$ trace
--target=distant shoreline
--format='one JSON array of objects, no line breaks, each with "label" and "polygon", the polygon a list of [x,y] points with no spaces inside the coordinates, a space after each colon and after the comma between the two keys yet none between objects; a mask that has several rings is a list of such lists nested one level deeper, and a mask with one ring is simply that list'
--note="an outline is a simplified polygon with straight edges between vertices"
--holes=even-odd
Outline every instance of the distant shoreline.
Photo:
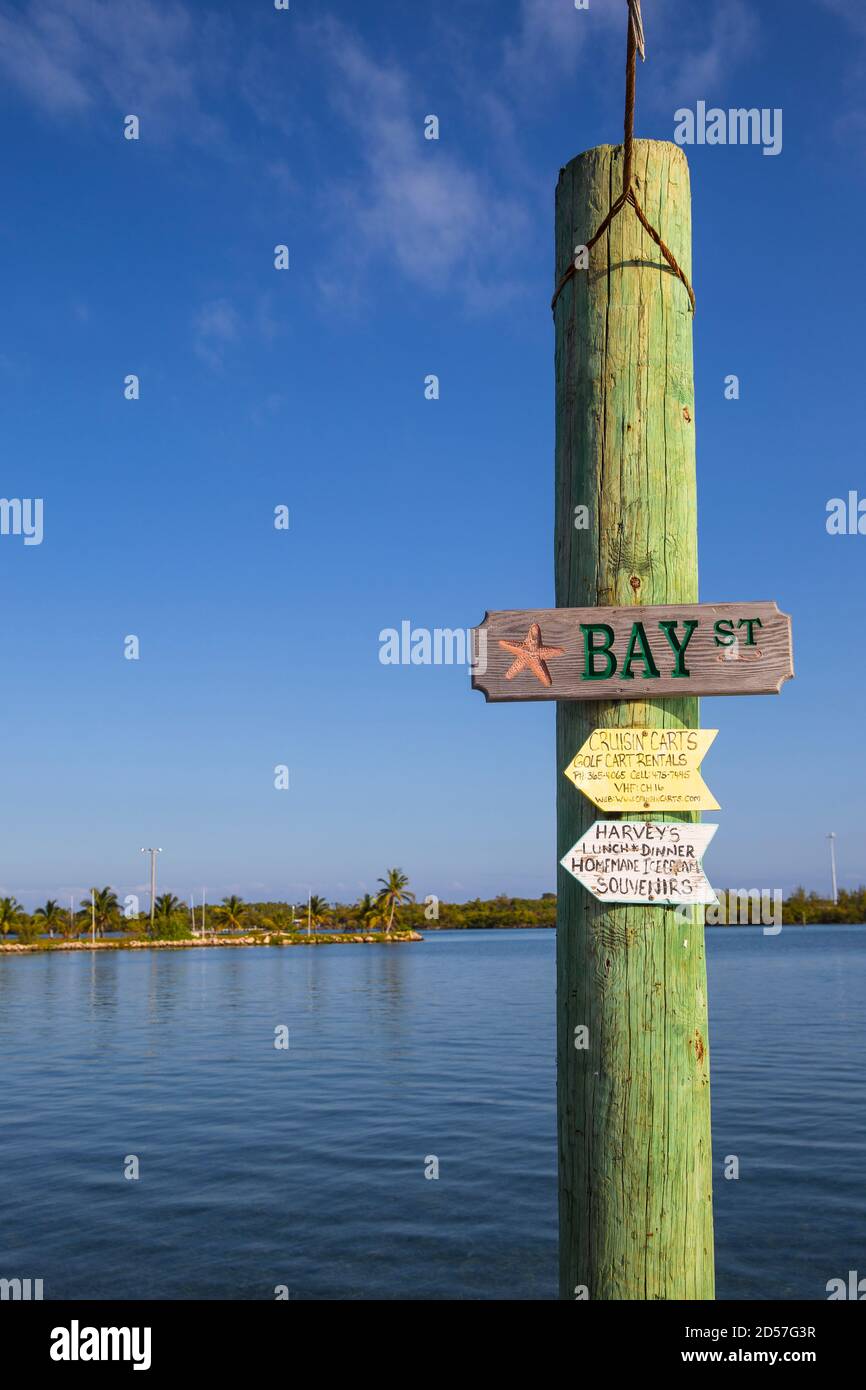
[{"label": "distant shoreline", "polygon": [[[424,924],[422,930],[408,929],[392,930],[391,934],[338,932],[326,930],[310,933],[258,933],[247,935],[212,934],[176,939],[137,937],[102,938],[92,942],[87,936],[73,940],[43,938],[29,942],[0,940],[0,955],[43,954],[56,952],[170,950],[207,949],[215,948],[316,946],[346,944],[398,944],[423,941],[426,936],[446,932],[526,931],[533,930],[556,931],[556,920],[542,923],[440,924]],[[798,929],[806,926],[829,927],[841,925],[866,926],[866,922],[789,921],[782,924],[786,929]],[[762,926],[760,922],[705,923],[705,930],[727,930]]]},{"label": "distant shoreline", "polygon": [[[383,933],[369,934],[323,931],[307,934],[206,935],[172,940],[146,937],[91,940],[87,938],[70,940],[44,938],[34,942],[0,941],[0,955],[43,954],[56,952],[170,950],[209,949],[214,948],[315,946],[345,944],[398,944],[423,941],[426,935],[452,931],[467,932],[543,930],[556,932],[556,925],[554,921],[546,923],[503,923],[487,925],[425,925],[422,932],[410,929],[394,930],[388,935]],[[783,924],[786,929],[797,929],[805,927],[866,926],[864,922],[847,923],[790,921]],[[727,930],[761,926],[760,922],[733,922],[729,923],[705,923],[705,930]]]},{"label": "distant shoreline", "polygon": [[42,954],[59,951],[112,951],[177,950],[205,948],[310,946],[334,944],[400,944],[413,941],[423,941],[423,936],[413,931],[394,931],[389,936],[383,933],[370,935],[326,933],[305,935],[285,935],[277,934],[250,936],[208,936],[174,940],[123,939],[115,940],[81,941],[45,940],[34,943],[0,942],[0,954]]},{"label": "distant shoreline", "polygon": [[[484,925],[444,926],[425,926],[424,931],[432,933],[443,931],[536,930],[556,930],[556,922],[548,923],[526,923],[522,924],[502,923],[489,926]],[[866,926],[866,922],[832,922],[816,921],[810,922],[788,921],[783,924],[786,928],[801,928],[807,926],[833,927],[843,925]],[[756,927],[765,925],[759,921],[754,922],[704,923],[705,930],[727,930],[745,927]]]},{"label": "distant shoreline", "polygon": [[[13,896],[0,897],[0,952],[27,946],[35,950],[56,949],[60,940],[83,948],[94,935],[107,949],[140,948],[145,945],[248,945],[372,943],[394,935],[397,940],[422,940],[417,934],[454,930],[556,930],[558,898],[550,891],[536,898],[506,896],[450,902],[431,893],[419,901],[408,889],[406,876],[395,868],[379,881],[386,887],[374,898],[367,892],[359,902],[346,904],[309,893],[307,903],[272,901],[246,902],[233,895],[205,910],[204,900],[198,910],[166,891],[143,912],[135,895],[127,895],[122,904],[111,887],[94,888],[76,911],[70,901],[69,913],[53,898],[29,912]],[[866,925],[866,885],[854,890],[839,889],[837,903],[797,887],[786,899],[780,889],[717,889],[718,901],[703,912],[705,927],[734,926]]]}]

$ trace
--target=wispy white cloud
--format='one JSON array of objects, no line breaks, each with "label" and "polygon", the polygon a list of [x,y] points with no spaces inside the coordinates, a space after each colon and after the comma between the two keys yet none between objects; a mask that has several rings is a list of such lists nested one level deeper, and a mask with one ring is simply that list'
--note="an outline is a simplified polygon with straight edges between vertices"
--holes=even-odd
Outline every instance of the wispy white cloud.
[{"label": "wispy white cloud", "polygon": [[825,8],[847,21],[866,37],[866,11],[861,0],[819,0]]},{"label": "wispy white cloud", "polygon": [[[833,123],[833,132],[838,142],[848,148],[856,147],[862,152],[866,130],[866,114],[864,110],[862,94],[866,69],[866,47],[861,43],[856,43],[845,55],[847,62],[842,85],[847,96],[843,103],[849,108],[840,112]],[[866,40],[866,9],[861,0],[820,0],[825,9],[850,25],[859,38]]]},{"label": "wispy white cloud", "polygon": [[723,81],[737,65],[748,59],[755,50],[760,28],[754,8],[740,0],[728,0],[723,4],[712,8],[709,33],[704,40],[682,54],[675,69],[673,81],[684,86],[689,85],[696,91],[708,91]]},{"label": "wispy white cloud", "polygon": [[[610,70],[610,89],[618,94],[622,89],[629,12],[625,0],[592,0],[587,10],[575,10],[573,0],[521,0],[519,22],[515,33],[505,38],[502,47],[502,77],[498,101],[523,92],[558,91],[565,80],[584,83],[593,73],[588,65],[607,64],[620,40],[620,60]],[[690,91],[704,94],[722,81],[739,64],[754,53],[760,32],[756,9],[748,0],[725,0],[724,4],[695,6],[688,0],[648,0],[643,9],[647,46],[647,63],[639,65],[639,89],[666,105]],[[844,0],[824,0],[829,4],[844,4]]]},{"label": "wispy white cloud", "polygon": [[0,74],[7,86],[17,90],[50,116],[79,116],[109,102],[121,114],[138,114],[149,135],[160,139],[175,133],[197,140],[218,138],[224,128],[209,108],[206,91],[211,83],[225,76],[230,48],[217,20],[208,15],[195,14],[175,0],[141,0],[121,5],[112,0],[29,0],[23,7],[4,0],[0,5]]},{"label": "wispy white cloud", "polygon": [[0,70],[8,84],[20,90],[50,113],[78,112],[91,105],[93,97],[81,72],[86,60],[82,39],[74,26],[61,14],[52,15],[34,3],[24,15],[7,3],[0,11]]},{"label": "wispy white cloud", "polygon": [[286,325],[274,303],[274,296],[269,292],[255,295],[243,294],[245,312],[241,312],[229,296],[217,296],[205,301],[194,314],[192,325],[193,346],[197,356],[214,370],[221,370],[232,347],[245,340],[256,339],[270,345],[285,332]]},{"label": "wispy white cloud", "polygon": [[285,160],[281,159],[268,160],[265,166],[265,172],[271,180],[276,189],[285,196],[294,196],[300,191],[298,181]]},{"label": "wispy white cloud", "polygon": [[432,290],[459,290],[474,307],[515,292],[507,270],[517,242],[526,229],[527,217],[521,205],[466,159],[449,150],[446,143],[424,140],[423,112],[416,106],[408,70],[376,58],[355,34],[337,21],[326,21],[308,30],[308,38],[327,59],[331,98],[348,134],[353,135],[360,168],[355,176],[332,178],[324,187],[332,221],[342,227],[343,259],[338,271],[320,278],[325,294],[345,293],[347,277],[377,257],[390,258],[408,280]]},{"label": "wispy white cloud", "polygon": [[639,91],[645,91],[650,102],[658,108],[673,109],[683,101],[690,103],[698,99],[712,99],[722,86],[726,85],[737,68],[754,57],[760,48],[761,28],[756,8],[745,0],[725,0],[724,4],[703,7],[697,12],[684,12],[682,4],[665,0],[665,6],[654,19],[647,5],[644,10],[648,52],[646,67],[641,66]]},{"label": "wispy white cloud", "polygon": [[195,353],[209,366],[218,370],[223,366],[226,349],[238,339],[240,328],[239,314],[229,300],[222,298],[206,302],[195,315],[193,327]]},{"label": "wispy white cloud", "polygon": [[274,304],[274,296],[270,293],[258,294],[255,302],[254,321],[254,326],[261,339],[268,343],[272,343],[276,339],[285,331],[285,324]]},{"label": "wispy white cloud", "polygon": [[286,403],[287,398],[283,392],[270,392],[262,400],[253,405],[250,411],[250,417],[253,424],[259,428],[278,416]]},{"label": "wispy white cloud", "polygon": [[[624,58],[628,15],[625,0],[593,0],[589,10],[576,10],[571,0],[521,0],[517,28],[486,49],[482,81],[477,52],[459,59],[462,86],[485,92],[480,104],[511,164],[498,185],[492,174],[448,148],[446,133],[441,144],[424,141],[410,70],[373,54],[353,31],[337,21],[321,21],[309,30],[324,70],[331,75],[333,101],[350,138],[353,134],[364,172],[356,178],[333,179],[328,186],[336,221],[351,228],[340,270],[322,281],[325,291],[346,296],[348,261],[365,264],[378,256],[392,260],[407,279],[429,289],[459,290],[471,306],[500,305],[519,291],[510,269],[533,224],[535,191],[530,174],[519,173],[517,109],[585,72],[589,55],[607,54],[619,34]],[[655,92],[669,107],[672,91],[706,94],[754,51],[759,26],[745,0],[727,0],[725,5],[689,17],[688,34],[682,37],[682,6],[670,0],[654,0],[655,12],[648,16],[648,43],[655,62]],[[612,82],[621,89],[621,64]]]},{"label": "wispy white cloud", "polygon": [[[576,10],[572,0],[521,0],[513,33],[495,31],[472,45],[459,28],[451,35],[461,51],[458,78],[487,131],[499,136],[487,165],[449,140],[447,119],[440,142],[424,140],[418,81],[411,63],[380,56],[347,24],[328,17],[292,23],[296,83],[288,83],[284,50],[265,46],[259,29],[238,27],[231,18],[188,0],[23,0],[0,0],[0,79],[52,117],[84,118],[106,109],[142,117],[142,138],[186,138],[224,152],[239,138],[222,113],[227,100],[241,100],[261,123],[285,136],[307,133],[311,150],[323,137],[294,88],[306,82],[310,93],[326,92],[340,123],[346,154],[343,170],[325,167],[318,208],[323,223],[321,289],[328,299],[364,298],[374,270],[389,266],[414,287],[457,294],[472,308],[500,306],[522,291],[516,270],[520,249],[535,226],[539,193],[531,161],[522,159],[518,111],[532,110],[545,92],[562,92],[564,82],[585,79],[618,32],[626,44],[626,0],[591,0],[590,10]],[[679,0],[653,0],[645,7],[650,62],[641,74],[642,93],[659,104],[709,93],[754,42],[757,21],[744,0],[732,0],[688,16],[685,38],[676,27],[685,13]],[[229,299],[214,298],[199,310],[193,330],[197,353],[208,364],[218,367],[243,326]],[[298,196],[296,176],[283,157],[272,153],[258,163],[270,186],[286,197]],[[257,330],[266,334],[273,318],[265,307]],[[842,7],[842,0],[823,0],[828,7]],[[449,94],[451,112],[461,108]]]},{"label": "wispy white cloud", "polygon": [[620,27],[625,42],[627,10],[623,0],[592,0],[589,10],[576,10],[572,0],[521,0],[518,26],[514,34],[505,37],[502,47],[503,74],[507,84],[538,89],[550,87],[552,75],[559,78],[568,73],[575,73],[578,63],[588,46],[596,48],[601,40]]}]

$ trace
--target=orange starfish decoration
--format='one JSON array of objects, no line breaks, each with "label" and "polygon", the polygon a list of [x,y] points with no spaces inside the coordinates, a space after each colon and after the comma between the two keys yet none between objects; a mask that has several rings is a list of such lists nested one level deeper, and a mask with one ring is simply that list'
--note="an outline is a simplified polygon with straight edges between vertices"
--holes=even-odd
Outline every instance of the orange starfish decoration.
[{"label": "orange starfish decoration", "polygon": [[505,674],[505,679],[512,680],[523,668],[531,671],[544,686],[551,687],[552,679],[545,660],[564,654],[564,649],[542,645],[540,625],[534,622],[530,627],[526,639],[521,643],[499,639],[499,646],[515,654],[516,658]]}]

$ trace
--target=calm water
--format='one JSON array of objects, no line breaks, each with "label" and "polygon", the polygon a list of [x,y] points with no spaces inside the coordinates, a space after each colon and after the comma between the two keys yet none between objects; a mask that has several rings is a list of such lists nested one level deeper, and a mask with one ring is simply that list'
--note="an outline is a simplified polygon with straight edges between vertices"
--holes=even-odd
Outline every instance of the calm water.
[{"label": "calm water", "polygon": [[[548,930],[432,934],[423,945],[221,950],[0,958],[0,1134],[0,1276],[44,1278],[46,1298],[273,1298],[275,1285],[287,1285],[293,1298],[552,1298],[556,1289],[554,1034],[554,934]],[[866,928],[789,929],[773,939],[754,929],[708,931],[719,1297],[823,1299],[827,1279],[866,1267],[866,1082],[860,1052],[866,1021]],[[740,1180],[724,1181],[721,1161],[728,1153],[740,1156]],[[138,1155],[140,1180],[123,1179],[125,1156]],[[440,1181],[423,1177],[427,1155],[439,1157]],[[289,1051],[274,1049],[274,1029],[289,1027]]]}]

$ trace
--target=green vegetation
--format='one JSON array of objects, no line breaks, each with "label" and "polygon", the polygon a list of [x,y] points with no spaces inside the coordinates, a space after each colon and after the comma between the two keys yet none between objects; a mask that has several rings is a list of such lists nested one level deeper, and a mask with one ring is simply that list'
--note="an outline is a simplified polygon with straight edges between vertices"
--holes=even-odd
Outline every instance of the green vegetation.
[{"label": "green vegetation", "polygon": [[154,906],[154,928],[171,924],[176,917],[182,905],[180,899],[170,893],[164,893],[156,898]]},{"label": "green vegetation", "polygon": [[26,915],[23,909],[14,897],[2,897],[0,901],[0,929],[5,937],[11,931],[15,931],[21,921]]},{"label": "green vegetation", "polygon": [[[463,903],[448,903],[429,899],[417,904],[400,869],[390,869],[379,881],[382,890],[374,897],[367,893],[355,904],[329,904],[321,895],[312,895],[309,904],[310,934],[325,944],[359,935],[388,939],[395,930],[420,931],[508,928],[553,928],[556,924],[556,896],[548,892],[537,899],[508,897],[505,893],[489,900],[474,899]],[[149,939],[166,942],[192,940],[195,934],[188,907],[177,896],[166,892],[156,899],[152,937],[149,910],[129,919],[122,914],[114,891],[108,887],[95,890],[97,936],[104,940],[108,932],[118,945]],[[247,903],[234,894],[208,910],[207,935],[247,935],[291,942],[308,938],[308,908],[306,902],[293,907],[285,902]],[[91,899],[85,898],[74,917],[52,899],[29,915],[13,897],[0,898],[0,930],[4,938],[34,944],[51,935],[67,940],[89,937],[91,930]],[[822,924],[866,924],[866,886],[853,891],[840,890],[838,904],[798,887],[783,903],[783,925]],[[759,903],[739,911],[759,924]],[[195,930],[200,932],[200,913],[196,913]]]},{"label": "green vegetation", "polygon": [[308,904],[307,922],[313,932],[325,925],[329,918],[329,908],[326,900],[318,895],[312,895]]},{"label": "green vegetation", "polygon": [[91,890],[91,897],[80,902],[80,910],[86,918],[87,925],[95,924],[96,935],[101,937],[108,931],[117,929],[120,921],[120,909],[116,895],[110,887]]},{"label": "green vegetation", "polygon": [[247,911],[242,899],[235,895],[231,895],[223,900],[222,904],[215,909],[214,914],[216,921],[226,929],[238,931],[243,929]]},{"label": "green vegetation", "polygon": [[177,917],[171,918],[160,918],[156,915],[153,933],[148,932],[147,936],[153,940],[167,941],[190,940],[194,938],[189,922]]},{"label": "green vegetation", "polygon": [[384,921],[383,911],[378,900],[373,899],[367,892],[358,904],[356,910],[356,922],[366,931],[372,932],[383,925]]},{"label": "green vegetation", "polygon": [[16,931],[17,940],[23,944],[35,944],[40,938],[41,932],[41,928],[38,922],[34,919],[24,915],[18,920]]},{"label": "green vegetation", "polygon": [[852,891],[839,890],[837,905],[813,892],[807,895],[803,887],[797,887],[783,905],[783,925],[816,923],[829,924],[866,924],[866,885]]},{"label": "green vegetation", "polygon": [[63,934],[64,927],[68,926],[68,917],[62,910],[58,902],[49,898],[44,906],[37,908],[34,913],[32,920],[39,934],[51,935],[56,930]]},{"label": "green vegetation", "polygon": [[438,919],[429,919],[427,915],[433,909],[423,904],[405,909],[404,921],[415,929],[435,930],[552,927],[556,926],[556,894],[546,893],[538,899],[510,897],[504,893],[490,900],[473,899],[464,903],[439,902],[438,907]]},{"label": "green vegetation", "polygon": [[[396,922],[398,912],[409,910],[424,916],[414,905],[414,896],[409,890],[407,877],[396,867],[379,879],[381,890],[374,898],[366,893],[357,905],[331,905],[322,895],[311,894],[308,904],[300,904],[296,910],[286,902],[246,903],[238,895],[229,895],[208,911],[207,935],[259,934],[270,939],[300,940],[310,934],[325,942],[345,939],[352,935],[389,937],[394,929],[409,929],[413,924],[404,920]],[[0,930],[7,939],[12,934],[20,943],[35,944],[56,935],[67,941],[93,933],[103,940],[108,934],[118,946],[148,939],[167,942],[191,940],[202,927],[198,913],[194,922],[187,904],[168,891],[155,898],[152,929],[149,910],[130,917],[122,912],[116,892],[108,886],[92,889],[75,913],[65,910],[52,898],[29,915],[14,897],[0,898]]]},{"label": "green vegetation", "polygon": [[382,911],[388,914],[386,933],[390,933],[392,929],[396,908],[415,902],[415,895],[408,891],[408,878],[397,868],[387,870],[387,876],[378,880],[382,886],[378,899],[378,905]]}]

